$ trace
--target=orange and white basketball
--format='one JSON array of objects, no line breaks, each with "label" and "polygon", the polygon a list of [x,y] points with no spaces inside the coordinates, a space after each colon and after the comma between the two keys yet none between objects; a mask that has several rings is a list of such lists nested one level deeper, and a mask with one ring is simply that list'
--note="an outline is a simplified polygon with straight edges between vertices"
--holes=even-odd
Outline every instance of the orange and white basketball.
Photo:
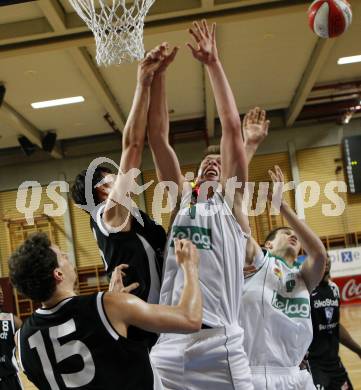
[{"label": "orange and white basketball", "polygon": [[350,25],[352,21],[352,14],[351,5],[345,0],[315,0],[311,5],[308,11],[309,24],[313,32],[322,38],[334,38],[344,33]]}]

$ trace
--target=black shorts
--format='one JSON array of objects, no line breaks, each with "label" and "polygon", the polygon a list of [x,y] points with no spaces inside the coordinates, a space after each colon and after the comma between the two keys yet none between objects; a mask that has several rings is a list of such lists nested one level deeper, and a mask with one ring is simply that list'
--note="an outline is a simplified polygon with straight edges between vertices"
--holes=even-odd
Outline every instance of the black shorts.
[{"label": "black shorts", "polygon": [[309,360],[309,364],[314,383],[317,390],[353,390],[353,387],[348,376],[347,372],[344,367],[341,361],[333,362],[328,364],[323,361],[321,366],[318,361]]},{"label": "black shorts", "polygon": [[12,376],[2,377],[0,379],[0,390],[23,390],[23,388],[19,379],[18,375],[10,375]]}]

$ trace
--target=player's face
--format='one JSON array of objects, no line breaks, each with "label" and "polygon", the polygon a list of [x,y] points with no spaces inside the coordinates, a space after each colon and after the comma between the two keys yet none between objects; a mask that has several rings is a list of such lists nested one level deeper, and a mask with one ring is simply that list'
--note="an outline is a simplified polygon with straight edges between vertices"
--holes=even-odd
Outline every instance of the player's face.
[{"label": "player's face", "polygon": [[109,173],[105,172],[102,174],[104,178],[96,187],[97,189],[97,193],[100,200],[103,201],[107,199],[114,185],[115,181],[116,175]]},{"label": "player's face", "polygon": [[331,265],[331,261],[329,257],[327,257],[325,270],[324,277],[326,277],[330,275]]},{"label": "player's face", "polygon": [[60,248],[55,245],[52,245],[52,250],[56,253],[59,267],[62,272],[64,275],[64,280],[73,286],[75,283],[77,276],[74,265],[71,263],[67,254],[67,253],[61,251]]},{"label": "player's face", "polygon": [[198,177],[197,182],[214,181],[220,181],[221,173],[221,156],[218,154],[211,154],[213,155],[208,155],[201,163],[198,173]]},{"label": "player's face", "polygon": [[4,304],[4,297],[2,288],[0,285],[0,306],[1,308]]},{"label": "player's face", "polygon": [[272,241],[272,245],[275,247],[276,251],[278,249],[282,250],[282,252],[289,252],[294,253],[295,257],[297,257],[301,249],[301,245],[295,233],[292,229],[282,229],[277,232],[275,239]]}]

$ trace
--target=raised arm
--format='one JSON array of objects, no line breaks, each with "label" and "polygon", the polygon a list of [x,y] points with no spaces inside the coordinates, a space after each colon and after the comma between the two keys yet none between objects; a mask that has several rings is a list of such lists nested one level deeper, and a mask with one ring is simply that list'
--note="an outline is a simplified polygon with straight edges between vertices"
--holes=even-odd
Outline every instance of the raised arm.
[{"label": "raised arm", "polygon": [[173,148],[169,143],[169,114],[166,93],[166,72],[168,67],[173,61],[178,51],[178,47],[176,47],[170,52],[167,42],[162,45],[162,64],[155,74],[152,84],[150,104],[148,116],[148,140],[156,169],[157,175],[159,181],[172,181],[176,183],[181,191],[184,178],[181,171],[178,159]]},{"label": "raised arm", "polygon": [[230,178],[237,177],[237,181],[243,183],[247,181],[248,173],[246,154],[242,134],[240,117],[233,93],[230,86],[219,57],[216,42],[216,27],[214,23],[210,31],[205,19],[200,24],[195,22],[189,31],[195,40],[196,46],[187,43],[194,57],[205,65],[210,79],[222,128],[221,149],[222,179],[224,183]]},{"label": "raised arm", "polygon": [[[327,258],[327,254],[323,244],[319,238],[308,226],[304,221],[298,218],[298,217],[291,207],[282,199],[280,211],[290,226],[294,231],[307,254],[307,260],[302,264],[301,273],[309,292],[312,292],[321,280],[324,274]],[[275,166],[274,171],[269,170],[269,173],[273,182],[284,182],[284,177],[282,171],[279,166]],[[279,194],[276,196],[281,196],[282,187],[278,186]]]},{"label": "raised arm", "polygon": [[129,231],[131,226],[131,221],[129,207],[124,207],[124,188],[130,184],[125,182],[129,179],[123,175],[131,169],[140,167],[144,145],[148,112],[150,97],[150,90],[155,71],[158,69],[161,63],[161,50],[159,46],[148,54],[138,67],[137,84],[131,110],[128,117],[123,133],[122,152],[120,163],[120,169],[114,183],[110,191],[103,216],[104,222],[112,228],[121,228],[121,231]]},{"label": "raised arm", "polygon": [[[242,127],[247,159],[248,167],[258,148],[268,135],[268,130],[270,122],[267,118],[266,111],[259,108],[259,107],[255,107],[247,112],[243,119],[243,127]],[[257,257],[262,255],[262,249],[255,239],[252,237],[247,241],[246,250],[246,256],[245,261],[246,265],[250,265],[254,264]]]},{"label": "raised arm", "polygon": [[201,328],[202,320],[202,298],[199,283],[198,265],[199,261],[198,249],[189,241],[185,240],[175,240],[175,250],[178,263],[182,269],[184,274],[184,285],[182,294],[178,305],[174,306],[158,305],[151,305],[130,294],[106,294],[104,302],[105,306],[105,310],[111,323],[118,332],[123,335],[127,327],[131,325],[153,332],[169,332],[184,333],[197,331]]}]

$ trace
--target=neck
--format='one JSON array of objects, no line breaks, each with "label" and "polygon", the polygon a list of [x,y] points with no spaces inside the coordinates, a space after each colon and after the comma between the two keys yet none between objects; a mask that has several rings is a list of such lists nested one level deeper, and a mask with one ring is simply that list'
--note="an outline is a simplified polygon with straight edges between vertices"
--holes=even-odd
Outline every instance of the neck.
[{"label": "neck", "polygon": [[276,251],[271,251],[272,254],[285,260],[287,264],[292,268],[296,260],[295,255],[285,250],[278,250]]},{"label": "neck", "polygon": [[53,294],[49,300],[42,302],[42,307],[44,308],[48,308],[56,306],[57,304],[65,299],[72,297],[76,295],[73,289],[57,289],[54,294]]}]

